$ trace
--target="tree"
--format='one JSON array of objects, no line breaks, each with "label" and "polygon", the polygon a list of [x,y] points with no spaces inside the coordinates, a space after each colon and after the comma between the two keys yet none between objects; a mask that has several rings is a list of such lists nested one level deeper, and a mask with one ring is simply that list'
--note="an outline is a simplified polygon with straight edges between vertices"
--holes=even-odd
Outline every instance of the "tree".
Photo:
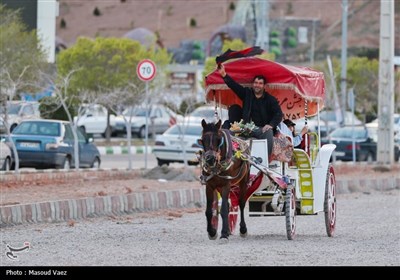
[{"label": "tree", "polygon": [[[68,94],[69,98],[82,100],[87,103],[99,103],[106,107],[108,111],[117,112],[119,108],[123,107],[132,106],[143,102],[145,98],[144,90],[145,84],[137,77],[136,70],[137,65],[141,60],[146,58],[154,61],[157,67],[157,77],[149,84],[150,92],[156,94],[156,89],[161,87],[165,81],[164,67],[170,62],[171,57],[165,49],[159,49],[151,48],[147,49],[138,42],[127,38],[103,38],[99,37],[95,39],[83,38],[79,38],[76,44],[60,53],[57,59],[58,72],[61,76],[65,76],[75,69],[80,69],[71,78],[68,87]],[[128,151],[130,155],[131,134],[130,133],[130,119],[124,118],[126,123],[128,142]],[[107,140],[111,136],[108,128],[107,135]],[[80,95],[84,92],[85,96]]]},{"label": "tree", "polygon": [[7,9],[4,5],[0,5],[0,79],[1,83],[0,92],[2,98],[11,100],[17,98],[20,91],[31,91],[36,88],[40,72],[48,66],[44,50],[40,43],[35,31],[28,32],[26,27],[22,22],[19,11]]},{"label": "tree", "polygon": [[[32,91],[40,86],[40,81],[39,77],[42,70],[46,69],[47,65],[45,54],[35,31],[28,32],[21,20],[19,11],[6,9],[4,5],[0,5],[0,97],[0,106],[3,107],[4,117],[0,116],[0,119],[5,123],[8,137],[10,134],[10,130],[7,119],[8,115],[7,110],[7,101],[17,99],[22,91]],[[11,143],[15,159],[15,169],[18,174],[19,171],[19,160],[17,150],[12,140]]]}]

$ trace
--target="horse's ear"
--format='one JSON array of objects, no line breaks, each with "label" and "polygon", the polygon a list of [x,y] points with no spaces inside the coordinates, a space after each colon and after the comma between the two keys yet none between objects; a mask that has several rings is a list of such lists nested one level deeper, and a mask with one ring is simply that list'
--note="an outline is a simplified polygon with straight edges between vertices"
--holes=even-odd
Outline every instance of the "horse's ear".
[{"label": "horse's ear", "polygon": [[207,123],[205,123],[207,122],[203,119],[201,123],[203,128],[205,128]]},{"label": "horse's ear", "polygon": [[221,124],[222,120],[220,119],[216,124],[216,126],[219,130],[221,128]]}]

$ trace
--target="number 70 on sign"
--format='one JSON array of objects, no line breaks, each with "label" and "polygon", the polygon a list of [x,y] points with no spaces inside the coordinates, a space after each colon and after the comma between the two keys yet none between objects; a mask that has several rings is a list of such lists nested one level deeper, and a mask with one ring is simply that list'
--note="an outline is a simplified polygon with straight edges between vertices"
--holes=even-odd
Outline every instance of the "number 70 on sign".
[{"label": "number 70 on sign", "polygon": [[150,81],[155,77],[156,71],[156,67],[154,62],[149,59],[145,59],[141,61],[138,64],[136,71],[139,79],[143,81]]}]

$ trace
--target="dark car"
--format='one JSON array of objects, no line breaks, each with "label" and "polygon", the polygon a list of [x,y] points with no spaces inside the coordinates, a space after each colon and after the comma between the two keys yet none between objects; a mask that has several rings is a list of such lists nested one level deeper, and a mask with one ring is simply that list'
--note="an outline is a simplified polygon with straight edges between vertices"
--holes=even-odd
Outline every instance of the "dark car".
[{"label": "dark car", "polygon": [[[348,161],[353,161],[353,142],[354,140],[355,153],[355,157],[356,161],[364,161],[371,162],[376,161],[377,157],[377,127],[361,125],[362,126],[346,126],[335,129],[330,135],[331,143],[336,145],[336,150],[335,148],[334,154],[337,160]],[[394,153],[395,157],[395,161],[399,161],[399,149],[396,145]],[[323,145],[329,141],[325,139],[322,142]]]},{"label": "dark car", "polygon": [[[18,154],[20,167],[29,167],[41,169],[46,168],[58,168],[68,169],[75,166],[74,155],[74,146],[73,129],[69,122],[54,120],[27,120],[21,122],[14,130],[11,137],[16,147]],[[79,162],[80,168],[88,167],[89,168],[98,168],[100,165],[100,154],[92,139],[88,139],[78,130],[77,130],[79,150]]]}]

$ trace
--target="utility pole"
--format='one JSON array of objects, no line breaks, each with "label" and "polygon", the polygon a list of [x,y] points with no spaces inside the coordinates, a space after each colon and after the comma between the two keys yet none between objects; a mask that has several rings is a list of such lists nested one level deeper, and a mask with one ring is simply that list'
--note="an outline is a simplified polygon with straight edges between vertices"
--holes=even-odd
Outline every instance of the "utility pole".
[{"label": "utility pole", "polygon": [[379,64],[379,87],[378,110],[378,133],[377,160],[379,164],[393,164],[394,160],[394,132],[393,128],[394,108],[394,40],[394,1],[381,0],[380,10],[380,41]]},{"label": "utility pole", "polygon": [[342,40],[341,61],[341,96],[342,113],[343,115],[346,110],[346,82],[347,76],[347,26],[348,4],[348,0],[342,0]]}]

